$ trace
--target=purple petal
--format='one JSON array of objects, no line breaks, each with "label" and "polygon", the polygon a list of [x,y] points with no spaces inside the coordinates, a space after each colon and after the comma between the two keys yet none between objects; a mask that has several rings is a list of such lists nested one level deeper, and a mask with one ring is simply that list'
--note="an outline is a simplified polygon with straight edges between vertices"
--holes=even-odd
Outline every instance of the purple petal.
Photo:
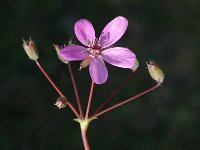
[{"label": "purple petal", "polygon": [[77,45],[72,45],[65,47],[60,50],[59,55],[65,60],[71,61],[76,60],[81,60],[85,59],[88,55],[87,53],[87,49],[85,47]]},{"label": "purple petal", "polygon": [[100,84],[105,83],[108,77],[108,72],[104,62],[102,61],[104,60],[95,57],[90,63],[89,69],[90,73],[90,75],[92,79],[96,84]]},{"label": "purple petal", "polygon": [[76,36],[81,43],[86,46],[88,46],[88,41],[89,39],[92,43],[94,41],[95,37],[95,31],[92,24],[91,23],[91,22],[85,19],[80,19],[80,20],[76,22],[74,28]]},{"label": "purple petal", "polygon": [[134,53],[130,50],[126,48],[120,47],[113,47],[115,48],[110,48],[103,51],[102,52],[102,56],[105,61],[115,66],[123,68],[129,68],[133,67],[136,61],[136,57]]},{"label": "purple petal", "polygon": [[119,16],[117,17],[107,24],[105,28],[103,30],[100,36],[99,40],[102,46],[102,48],[104,48],[110,46],[120,39],[125,32],[128,26],[128,20],[125,18],[121,16]]}]

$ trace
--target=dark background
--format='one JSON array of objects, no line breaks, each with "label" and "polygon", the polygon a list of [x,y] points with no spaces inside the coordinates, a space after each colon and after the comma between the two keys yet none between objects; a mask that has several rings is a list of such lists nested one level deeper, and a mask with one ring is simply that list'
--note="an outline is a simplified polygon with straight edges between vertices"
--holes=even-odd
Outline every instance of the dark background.
[{"label": "dark background", "polygon": [[[28,59],[22,48],[22,38],[29,39],[30,36],[36,43],[39,50],[40,60],[45,69],[71,101],[75,104],[75,98],[67,66],[59,61],[52,45],[53,43],[61,45],[74,37],[74,41],[79,44],[74,34],[73,28],[75,21],[81,18],[87,18],[93,23],[98,37],[105,25],[114,18],[120,15],[126,17],[129,21],[129,27],[124,36],[115,45],[131,48],[136,53],[140,66],[134,77],[127,85],[113,100],[110,105],[146,89],[156,84],[150,77],[146,68],[145,60],[154,59],[161,66],[166,76],[163,85],[154,91],[136,100],[102,116],[92,122],[88,131],[89,140],[91,144],[91,148],[95,150],[109,150],[113,149],[140,150],[177,150],[200,149],[200,92],[200,67],[199,63],[200,51],[200,0],[101,0],[97,1],[93,0],[60,0],[56,1],[42,0],[1,0],[0,6],[0,81],[0,150],[51,150],[83,149],[79,128],[79,124],[73,121],[75,117],[69,108],[59,110],[53,105],[58,96],[39,70],[34,62]],[[123,79],[129,74],[130,70],[114,67],[108,64],[109,78],[106,84],[96,86],[92,105],[92,109],[96,108]],[[90,83],[88,68],[78,72],[79,62],[73,62],[73,68],[78,84],[82,102],[85,108],[89,93]]]}]

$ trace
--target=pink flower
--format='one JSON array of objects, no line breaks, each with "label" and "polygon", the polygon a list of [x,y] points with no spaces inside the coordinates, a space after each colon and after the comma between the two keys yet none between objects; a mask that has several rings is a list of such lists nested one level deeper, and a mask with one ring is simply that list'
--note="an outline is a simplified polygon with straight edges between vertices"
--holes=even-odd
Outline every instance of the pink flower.
[{"label": "pink flower", "polygon": [[108,72],[104,62],[104,60],[112,65],[123,68],[130,68],[134,66],[136,61],[136,56],[132,51],[127,48],[121,47],[113,47],[112,45],[120,39],[125,32],[128,26],[128,20],[122,16],[118,16],[106,25],[98,40],[95,36],[95,31],[91,22],[85,19],[81,19],[76,22],[74,28],[76,36],[81,43],[87,47],[76,45],[70,45],[63,48],[59,53],[62,58],[69,61],[83,60],[80,65],[80,69],[86,67],[89,65],[89,69],[90,75],[92,79],[96,84],[100,84],[105,83],[108,77]]}]

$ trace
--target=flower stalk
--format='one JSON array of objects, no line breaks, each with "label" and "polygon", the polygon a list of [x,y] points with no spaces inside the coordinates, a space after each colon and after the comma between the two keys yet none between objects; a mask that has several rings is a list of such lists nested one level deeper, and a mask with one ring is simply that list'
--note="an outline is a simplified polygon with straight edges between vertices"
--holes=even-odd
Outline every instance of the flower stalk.
[{"label": "flower stalk", "polygon": [[107,108],[106,109],[101,111],[98,113],[93,115],[91,118],[96,118],[101,115],[105,113],[118,107],[131,101],[148,93],[152,91],[161,85],[159,84],[161,83],[157,83],[156,85],[138,94],[127,99],[112,106]]},{"label": "flower stalk", "polygon": [[73,72],[71,67],[71,63],[69,61],[68,66],[69,70],[73,85],[74,89],[77,102],[80,114],[80,117],[83,118],[83,113],[81,103],[79,94],[76,82]]},{"label": "flower stalk", "polygon": [[74,113],[76,116],[76,117],[80,118],[80,116],[77,111],[73,105],[65,96],[60,90],[57,86],[49,76],[41,65],[37,59],[36,61],[35,61],[37,65],[41,71],[51,84],[61,97],[64,97],[66,100],[68,105]]},{"label": "flower stalk", "polygon": [[88,117],[90,108],[92,100],[93,93],[94,89],[94,83],[93,80],[91,84],[90,95],[89,96],[87,108],[85,118],[87,121]]},{"label": "flower stalk", "polygon": [[94,115],[97,114],[110,100],[111,102],[111,100],[113,97],[114,96],[122,89],[133,76],[134,72],[131,72],[128,76],[128,77],[124,79],[121,83],[110,95],[105,101],[101,103],[99,107],[97,108],[92,116],[96,116]]},{"label": "flower stalk", "polygon": [[61,97],[66,97],[64,95],[53,81],[49,76],[41,65],[37,59],[36,61],[35,61],[37,65],[41,71],[47,79],[58,93]]}]

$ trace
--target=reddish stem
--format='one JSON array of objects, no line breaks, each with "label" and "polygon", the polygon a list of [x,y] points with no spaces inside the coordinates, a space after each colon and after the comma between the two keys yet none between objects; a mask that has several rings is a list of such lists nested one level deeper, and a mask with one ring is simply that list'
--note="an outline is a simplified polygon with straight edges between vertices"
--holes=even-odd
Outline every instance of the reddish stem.
[{"label": "reddish stem", "polygon": [[121,83],[110,95],[105,101],[101,103],[101,104],[95,111],[93,115],[93,116],[99,112],[113,97],[114,96],[123,88],[126,84],[133,76],[134,72],[132,72],[128,75],[129,76],[125,78]]},{"label": "reddish stem", "polygon": [[87,136],[87,128],[82,128],[81,126],[81,133],[84,146],[85,150],[90,150],[90,147]]},{"label": "reddish stem", "polygon": [[144,95],[149,92],[154,90],[155,89],[160,86],[160,83],[157,83],[156,85],[140,93],[125,100],[112,106],[107,108],[104,110],[103,110],[100,112],[91,117],[91,118],[95,118],[113,109],[120,106],[133,100],[139,97]]},{"label": "reddish stem", "polygon": [[35,61],[37,65],[42,72],[51,84],[54,88],[59,94],[61,97],[66,97],[64,95],[56,85],[46,72],[40,64],[38,60],[36,61]]},{"label": "reddish stem", "polygon": [[67,101],[67,103],[71,109],[78,118],[80,118],[79,114],[78,113],[73,105],[64,95],[53,81],[49,76],[41,65],[38,60],[36,61],[35,61],[37,65],[41,71],[51,84],[61,97],[65,97]]},{"label": "reddish stem", "polygon": [[67,103],[68,105],[74,113],[75,114],[77,118],[81,118],[79,114],[76,109],[71,102],[67,99]]},{"label": "reddish stem", "polygon": [[69,67],[70,74],[72,81],[75,93],[78,106],[81,118],[83,117],[83,114],[82,107],[80,99],[78,90],[75,78],[71,67],[71,63],[69,61],[68,65],[68,69]]},{"label": "reddish stem", "polygon": [[86,112],[85,118],[87,121],[88,117],[91,104],[92,98],[94,87],[94,83],[92,80],[91,86],[89,98]]}]

